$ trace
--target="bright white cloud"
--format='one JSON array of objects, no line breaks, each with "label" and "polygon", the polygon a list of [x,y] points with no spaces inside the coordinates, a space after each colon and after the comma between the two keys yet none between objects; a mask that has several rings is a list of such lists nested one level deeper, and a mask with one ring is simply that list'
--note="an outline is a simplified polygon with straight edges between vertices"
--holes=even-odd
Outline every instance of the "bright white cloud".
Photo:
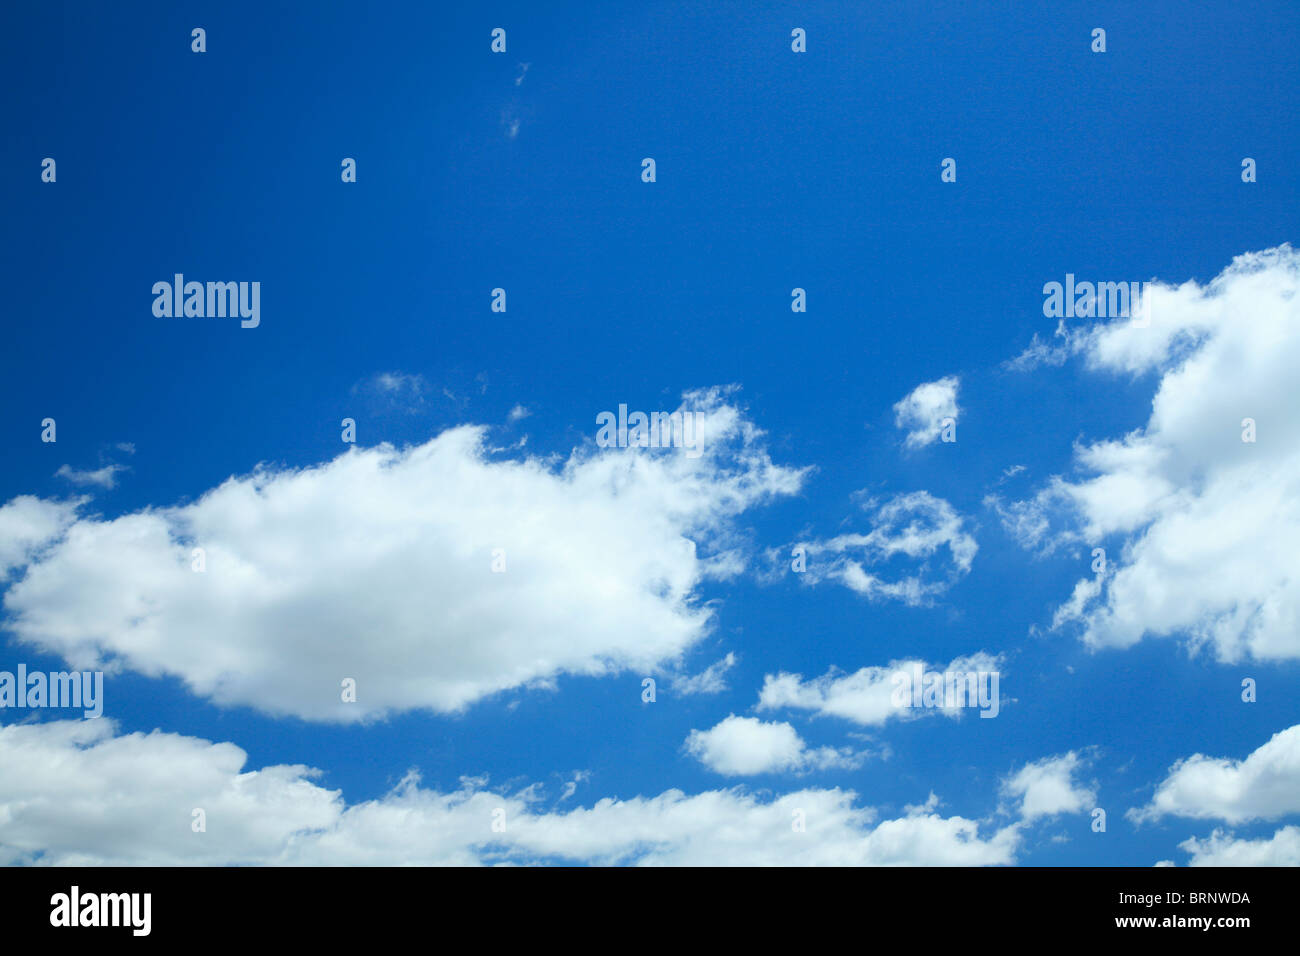
[{"label": "bright white cloud", "polygon": [[1238,839],[1217,828],[1206,841],[1192,837],[1179,844],[1179,848],[1193,855],[1188,865],[1193,867],[1212,866],[1240,867],[1247,866],[1257,867],[1300,866],[1300,827],[1286,826],[1275,832],[1272,837],[1254,840]]},{"label": "bright white cloud", "polygon": [[1029,764],[1003,781],[1003,795],[1018,802],[1018,814],[1027,822],[1064,813],[1076,813],[1091,809],[1096,803],[1096,790],[1075,783],[1074,776],[1083,764],[1080,756],[1072,751],[1062,755],[1048,758]]},{"label": "bright white cloud", "polygon": [[896,427],[909,431],[904,441],[907,447],[920,447],[930,444],[940,437],[945,419],[951,418],[955,424],[959,413],[957,394],[959,387],[959,377],[951,376],[920,385],[894,405]]},{"label": "bright white cloud", "polygon": [[[247,772],[245,752],[234,745],[163,733],[117,735],[111,719],[3,726],[0,732],[0,864],[101,865],[468,865],[558,860],[602,864],[681,865],[998,865],[1014,863],[1021,832],[1018,822],[984,834],[975,820],[933,813],[934,803],[910,808],[905,817],[880,821],[875,810],[857,806],[855,793],[838,789],[806,789],[763,800],[741,788],[688,795],[673,789],[654,797],[608,798],[564,812],[540,810],[536,787],[512,795],[491,792],[482,780],[464,779],[453,793],[424,789],[413,772],[381,798],[352,805],[315,783],[316,770],[284,764]],[[192,831],[195,808],[205,810],[206,832]],[[505,831],[491,830],[497,810],[504,811]]]},{"label": "bright white cloud", "polygon": [[686,751],[712,770],[723,775],[735,776],[860,766],[863,757],[848,750],[838,750],[828,747],[810,750],[791,724],[784,722],[766,722],[753,718],[731,715],[709,730],[692,730],[685,744]]},{"label": "bright white cloud", "polygon": [[[311,781],[317,772],[301,766],[276,766],[253,772],[241,772],[248,755],[236,746],[156,731],[116,736],[114,721],[104,718],[0,726],[0,810],[0,864],[100,865],[150,863],[158,865],[256,863],[290,846],[294,835],[326,828],[336,821],[340,809],[338,794],[324,790]],[[195,808],[207,813],[208,833],[192,832]]]},{"label": "bright white cloud", "polygon": [[[1296,400],[1295,373],[1300,359],[1300,254],[1284,246],[1241,256],[1208,285],[1151,286],[1149,326],[1121,319],[1063,334],[1067,350],[1096,372],[1159,377],[1148,422],[1129,434],[1076,448],[1077,479],[1055,477],[1031,499],[1006,505],[992,499],[1008,528],[1027,546],[1049,549],[1064,542],[1083,542],[1091,547],[1114,535],[1119,542],[1108,547],[1110,567],[1102,579],[1083,586],[1057,614],[1055,626],[1078,625],[1083,640],[1093,646],[1127,647],[1147,636],[1185,636],[1195,646],[1208,645],[1221,660],[1300,658],[1300,519],[1300,405]],[[1244,420],[1253,420],[1256,441],[1242,441],[1249,429]]]},{"label": "bright white cloud", "polygon": [[[716,390],[686,396],[688,407],[703,414],[704,455],[694,459],[675,449],[597,449],[592,442],[561,463],[526,457],[499,458],[484,448],[485,428],[459,426],[413,449],[355,448],[317,467],[293,470],[266,467],[228,480],[188,504],[131,513],[108,521],[87,515],[65,529],[6,591],[8,626],[24,644],[64,656],[77,669],[126,667],[148,675],[176,675],[194,692],[219,702],[315,720],[350,721],[413,708],[454,711],[493,693],[571,674],[602,675],[670,667],[711,627],[711,612],[695,595],[701,581],[744,567],[735,520],[748,509],[799,489],[805,472],[772,464],[759,431]],[[34,548],[31,530],[15,516],[13,537],[0,537],[0,555],[22,561]],[[356,680],[356,703],[341,703],[340,686],[346,677]],[[36,514],[31,499],[7,504],[14,516]],[[206,573],[191,570],[194,547],[206,550]]]},{"label": "bright white cloud", "polygon": [[56,540],[76,519],[78,501],[49,501],[30,496],[19,496],[0,507],[0,582],[4,581],[12,571],[25,565],[45,546]]},{"label": "bright white cloud", "polygon": [[784,673],[766,676],[757,707],[761,711],[787,708],[813,711],[817,715],[841,718],[863,726],[880,726],[892,719],[906,720],[941,713],[951,717],[961,717],[962,706],[918,707],[897,705],[894,700],[895,690],[905,685],[895,677],[901,674],[911,675],[918,665],[922,672],[947,672],[958,674],[1000,672],[1000,658],[980,652],[969,656],[955,659],[945,667],[933,667],[920,660],[895,660],[884,666],[868,666],[848,675],[833,669],[821,677],[805,681],[800,674]]},{"label": "bright white cloud", "polygon": [[1157,789],[1151,803],[1144,808],[1129,811],[1129,817],[1139,822],[1174,816],[1201,819],[1220,819],[1232,825],[1254,820],[1274,820],[1291,813],[1300,813],[1300,723],[1278,733],[1243,760],[1210,757],[1199,753],[1177,762]]},{"label": "bright white cloud", "polygon": [[[870,516],[871,532],[842,534],[830,539],[798,542],[794,547],[805,549],[806,569],[799,577],[808,586],[832,579],[873,600],[892,599],[913,606],[926,605],[969,572],[978,545],[966,528],[963,517],[946,501],[921,491],[898,495],[882,503],[874,499],[864,499],[862,507]],[[900,557],[914,563],[908,568],[916,573],[884,572],[883,567]],[[937,576],[930,568],[930,560],[946,551],[946,570]]]}]

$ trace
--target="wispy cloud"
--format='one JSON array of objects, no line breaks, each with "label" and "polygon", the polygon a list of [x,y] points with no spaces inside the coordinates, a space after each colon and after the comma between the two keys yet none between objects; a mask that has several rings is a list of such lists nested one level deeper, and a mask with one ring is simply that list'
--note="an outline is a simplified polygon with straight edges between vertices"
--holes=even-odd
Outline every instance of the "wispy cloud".
[{"label": "wispy cloud", "polygon": [[725,657],[717,661],[701,673],[687,677],[677,678],[671,686],[678,695],[712,694],[719,693],[728,689],[724,676],[735,664],[737,659],[734,653],[729,652]]},{"label": "wispy cloud", "polygon": [[425,405],[430,385],[420,374],[410,374],[397,371],[383,371],[355,384],[352,389],[353,394],[367,397],[388,407],[404,409],[412,412],[421,410]]},{"label": "wispy cloud", "polygon": [[[926,605],[969,572],[978,547],[962,516],[947,502],[922,490],[897,496],[883,503],[869,498],[863,500],[862,507],[871,517],[872,529],[867,533],[848,533],[824,540],[799,541],[787,553],[803,552],[807,560],[806,570],[799,575],[804,584],[815,585],[827,580],[836,581],[871,599],[896,599],[913,606]],[[916,574],[883,578],[874,568],[895,565],[894,559],[901,557],[915,563]],[[932,578],[931,559],[942,550],[948,553],[950,567],[943,578]],[[769,552],[769,560],[786,560],[780,552]]]},{"label": "wispy cloud", "polygon": [[110,464],[95,470],[80,470],[72,468],[69,464],[64,464],[55,472],[55,476],[63,478],[78,486],[96,486],[108,489],[114,488],[116,484],[116,475],[120,472],[127,470],[125,466],[114,464]]}]

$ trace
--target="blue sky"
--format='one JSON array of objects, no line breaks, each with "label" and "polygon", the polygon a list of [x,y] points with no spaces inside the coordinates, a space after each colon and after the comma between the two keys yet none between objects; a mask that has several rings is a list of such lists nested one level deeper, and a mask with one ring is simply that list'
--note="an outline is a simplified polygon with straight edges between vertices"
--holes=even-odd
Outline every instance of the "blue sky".
[{"label": "blue sky", "polygon": [[[973,820],[990,862],[1042,865],[1185,865],[1190,840],[1274,841],[1252,858],[1281,861],[1300,803],[1196,802],[1170,768],[1192,755],[1241,762],[1295,723],[1299,644],[1286,636],[1295,578],[1260,582],[1249,520],[1224,526],[1212,479],[1239,475],[1208,443],[1237,435],[1252,385],[1278,397],[1246,486],[1255,501],[1276,490],[1276,527],[1292,528],[1295,386],[1259,356],[1295,354],[1294,254],[1238,267],[1213,296],[1202,291],[1240,256],[1296,241],[1300,14],[1292,5],[932,4],[491,5],[464,10],[416,3],[300,10],[233,4],[12,7],[0,36],[6,102],[3,165],[8,311],[0,388],[7,433],[0,502],[45,501],[58,529],[22,544],[11,505],[0,670],[81,667],[96,653],[107,663],[105,714],[119,737],[153,731],[242,747],[245,772],[306,764],[345,807],[383,801],[414,767],[426,792],[449,793],[467,776],[487,795],[539,785],[531,811],[554,819],[602,800],[741,790],[762,804],[805,791],[848,791],[879,820]],[[363,656],[381,679],[438,685],[441,655],[486,627],[502,674],[550,660],[531,632],[545,621],[619,620],[593,577],[605,560],[568,557],[594,539],[617,551],[622,569],[681,539],[739,565],[725,577],[664,557],[684,589],[626,617],[673,648],[648,667],[622,642],[592,652],[605,674],[564,666],[452,707],[399,705],[360,721],[326,717],[272,690],[286,661]],[[599,493],[596,509],[559,470],[640,453],[594,447],[597,413],[618,408],[673,411],[689,392],[736,385],[684,406],[732,409],[764,434],[751,446],[798,480],[757,492],[736,513],[658,525],[638,497]],[[74,532],[200,502],[205,492],[262,464],[271,476],[321,468],[320,512],[298,533],[256,500],[202,519],[248,564],[219,597],[169,604],[142,555]],[[796,708],[757,708],[768,676],[823,677],[917,658],[938,666],[980,652],[999,658],[1003,707],[996,720],[934,716],[868,725]],[[330,483],[337,456],[410,450],[462,425],[483,426],[484,452],[448,448],[449,461],[478,461],[483,480],[525,460],[552,477],[442,484],[439,469],[409,478],[446,512],[408,525],[430,548],[347,562],[404,523],[365,526],[390,495],[383,483]],[[882,504],[919,492],[947,503],[978,551],[959,569],[948,546],[863,565],[882,579],[940,582],[913,603],[847,587],[830,552],[812,556],[808,580],[789,571],[791,545],[872,532]],[[1043,312],[1043,284],[1066,277],[1162,283],[1161,313],[1189,334],[1148,361],[1111,361],[1123,333],[1080,320],[1060,335]],[[0,849],[10,861],[268,861],[278,844],[220,847],[220,833],[191,834],[189,794],[176,794],[177,836],[146,828],[138,847],[109,846],[87,825],[64,845],[20,819],[0,829]],[[523,548],[524,591],[439,586],[467,573],[456,548],[435,539],[476,508],[559,529]],[[841,765],[722,774],[685,744],[731,716],[791,726],[810,750],[833,748]],[[317,557],[383,610],[343,622],[325,597],[318,628],[277,649],[303,598],[252,553],[284,545],[310,582]],[[173,277],[261,282],[261,321],[154,317],[151,285]],[[1150,495],[1117,480],[1096,500],[1048,495],[1054,476],[1081,487],[1079,449],[1136,432],[1165,462],[1139,469]],[[1097,546],[1129,577],[1100,602],[1141,636],[1126,647],[1105,645],[1101,617],[1053,624]],[[920,385],[954,379],[958,441],[908,447],[894,407]],[[721,475],[752,466],[731,451],[704,457],[702,493],[670,449],[652,456],[668,502],[721,493]],[[1176,400],[1185,349],[1219,349],[1194,427],[1151,404],[1162,384]],[[1031,815],[1008,784],[1024,767],[1072,754],[1060,810]],[[645,862],[617,841],[600,856],[550,842],[501,852],[540,862]],[[723,690],[683,695],[671,676],[697,674],[733,653]],[[1245,583],[1238,594],[1192,607],[1216,561]],[[1240,540],[1158,562],[1192,515],[1196,540]],[[1006,518],[1013,503],[1051,523],[1053,538],[1026,539]],[[404,628],[438,652],[409,667],[386,636]],[[1204,768],[1230,790],[1272,757]],[[226,653],[233,673],[226,697],[193,683]],[[5,730],[69,719],[66,712],[5,710]],[[1186,613],[1123,599],[1167,586]],[[303,542],[333,514],[358,536]],[[137,627],[158,619],[168,651],[140,644]],[[1047,361],[1009,365],[1037,340],[1059,350]],[[448,538],[484,556],[472,523]],[[166,817],[142,795],[120,813]],[[356,449],[339,441],[344,417],[357,421]],[[1118,518],[1117,487],[1142,514]],[[104,742],[43,742],[85,754]],[[357,182],[340,181],[342,158],[356,158]],[[1242,678],[1258,681],[1258,701],[1241,702]],[[507,52],[490,51],[492,28],[507,30]],[[206,53],[191,52],[191,28],[206,29]],[[956,158],[957,182],[940,182],[943,158]],[[1092,808],[1107,810],[1107,832],[1091,832]],[[106,479],[58,477],[124,465]],[[807,53],[791,51],[793,28],[807,30]],[[1163,784],[1170,801],[1137,820]],[[57,160],[56,182],[41,182],[42,158]],[[793,288],[807,290],[807,312],[791,312]],[[644,704],[641,679],[654,675],[659,696]],[[1242,182],[1242,158],[1257,161],[1258,181]],[[57,420],[57,442],[40,441],[44,418]],[[507,289],[507,312],[489,309],[496,287]],[[656,182],[641,181],[642,158],[656,159]],[[1106,29],[1106,52],[1091,52],[1093,28]]]}]

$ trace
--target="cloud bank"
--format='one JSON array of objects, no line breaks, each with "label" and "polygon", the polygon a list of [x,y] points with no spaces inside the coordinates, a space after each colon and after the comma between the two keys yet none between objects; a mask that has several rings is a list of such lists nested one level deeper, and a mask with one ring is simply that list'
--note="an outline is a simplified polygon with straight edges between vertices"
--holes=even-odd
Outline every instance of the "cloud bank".
[{"label": "cloud bank", "polygon": [[[564,861],[608,865],[1000,865],[1013,863],[1020,838],[1019,823],[982,833],[978,821],[933,813],[933,803],[908,809],[903,817],[881,820],[876,810],[857,806],[855,793],[838,789],[805,789],[764,800],[740,788],[688,795],[673,789],[654,797],[608,798],[565,812],[541,809],[535,787],[510,795],[488,791],[484,780],[465,779],[452,793],[425,789],[414,772],[381,798],[351,805],[313,780],[319,773],[304,766],[280,765],[245,771],[246,755],[238,746],[160,732],[117,735],[113,721],[107,719],[0,726],[0,865],[470,865]],[[195,831],[195,809],[204,810],[204,831]]]},{"label": "cloud bank", "polygon": [[[687,394],[684,406],[702,414],[704,456],[691,459],[676,449],[576,449],[566,462],[498,456],[486,445],[486,427],[451,428],[420,446],[355,448],[326,463],[304,469],[261,468],[229,479],[188,504],[140,511],[109,519],[79,513],[74,506],[20,497],[0,508],[0,559],[8,569],[27,565],[5,594],[7,626],[23,644],[61,655],[76,669],[130,669],[151,676],[172,675],[214,702],[321,721],[355,721],[413,708],[452,713],[496,692],[547,682],[562,674],[602,675],[670,666],[710,630],[712,617],[695,592],[705,579],[733,574],[746,565],[737,521],[746,510],[799,490],[806,472],[772,463],[762,435],[719,390]],[[342,702],[342,681],[356,681],[356,703]],[[203,548],[206,571],[195,572],[194,548]]]},{"label": "cloud bank", "polygon": [[1055,616],[1054,627],[1077,627],[1083,640],[1094,647],[1128,647],[1148,636],[1183,636],[1194,648],[1209,647],[1221,661],[1300,658],[1300,518],[1300,407],[1296,402],[1295,372],[1300,360],[1300,256],[1287,245],[1238,257],[1210,284],[1151,285],[1149,327],[1124,319],[1063,333],[1063,350],[1099,374],[1153,377],[1156,383],[1148,422],[1126,435],[1079,446],[1075,455],[1078,478],[1055,477],[1031,499],[1005,504],[992,498],[1009,531],[1027,547],[1049,550],[1064,543],[1106,544],[1110,565],[1103,575],[1082,579]]}]

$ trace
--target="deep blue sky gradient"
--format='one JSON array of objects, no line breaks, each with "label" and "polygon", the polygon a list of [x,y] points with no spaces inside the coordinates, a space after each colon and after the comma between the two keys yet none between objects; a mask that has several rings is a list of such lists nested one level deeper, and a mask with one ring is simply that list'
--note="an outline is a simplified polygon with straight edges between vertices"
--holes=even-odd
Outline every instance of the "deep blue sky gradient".
[{"label": "deep blue sky gradient", "polygon": [[[317,765],[350,802],[378,796],[415,765],[429,787],[451,788],[462,774],[559,789],[560,775],[592,769],[572,802],[731,785],[680,751],[688,732],[751,710],[765,673],[854,669],[910,654],[941,662],[979,650],[1008,653],[999,719],[919,720],[872,732],[894,755],[857,770],[754,779],[756,789],[843,785],[887,813],[939,793],[945,812],[983,818],[995,809],[998,778],[1031,759],[1097,745],[1096,776],[1111,831],[1091,835],[1085,817],[1054,820],[1033,830],[1021,862],[1148,865],[1214,826],[1178,820],[1133,829],[1122,811],[1145,802],[1174,759],[1196,752],[1241,757],[1296,720],[1296,664],[1224,667],[1163,640],[1091,655],[1070,635],[1035,636],[1086,566],[1086,555],[1031,556],[1011,540],[981,500],[993,490],[1021,496],[1070,467],[1073,442],[1118,435],[1146,422],[1154,382],[1090,375],[1075,366],[1014,374],[1001,365],[1055,325],[1041,314],[1043,282],[1079,277],[1207,281],[1240,253],[1300,239],[1300,8],[1292,3],[833,3],[364,5],[8,3],[0,35],[5,140],[0,155],[6,315],[0,359],[1,497],[69,494],[57,467],[96,468],[104,455],[132,469],[94,504],[105,516],[189,499],[262,461],[302,467],[340,454],[339,419],[356,417],[360,445],[419,443],[454,423],[484,423],[543,452],[565,452],[592,436],[601,409],[674,407],[683,389],[734,382],[781,464],[818,466],[804,494],[748,515],[760,547],[865,524],[852,493],[927,490],[974,518],[980,550],[971,572],[931,609],[869,603],[846,589],[744,580],[705,590],[722,600],[716,633],[691,656],[692,670],[736,651],[728,693],[640,703],[640,676],[559,679],[557,691],[507,692],[452,718],[411,713],[368,727],[324,727],[211,706],[170,680],[112,677],[109,713],[130,730],[160,729],[239,743],[255,768],[277,762]],[[178,271],[193,279],[262,281],[262,327],[246,332],[235,321],[155,319],[150,286]],[[890,407],[919,383],[950,374],[962,376],[959,443],[902,452]],[[422,410],[388,408],[353,388],[384,370],[421,375],[435,387]],[[786,713],[811,746],[843,746],[852,724]],[[8,643],[0,667],[59,664]],[[1240,705],[1241,677],[1260,680],[1260,703]],[[508,29],[508,54],[488,52],[494,26]],[[508,289],[509,312],[489,312],[490,289]],[[58,444],[40,443],[38,422],[57,418]],[[206,27],[208,53],[190,53],[191,27]],[[808,30],[808,54],[790,53],[792,27]],[[1089,52],[1092,27],[1107,28],[1108,53]],[[342,157],[357,158],[357,184],[339,182]],[[792,287],[808,289],[808,313],[790,312]],[[940,183],[939,162],[957,158],[958,183]],[[1258,160],[1259,182],[1239,181],[1243,156]],[[58,183],[39,182],[44,156],[57,158]],[[639,181],[644,156],[657,159],[657,183]],[[1270,824],[1236,828],[1244,838],[1273,832]],[[534,414],[507,426],[515,403]],[[1004,468],[1028,469],[998,489]]]}]

